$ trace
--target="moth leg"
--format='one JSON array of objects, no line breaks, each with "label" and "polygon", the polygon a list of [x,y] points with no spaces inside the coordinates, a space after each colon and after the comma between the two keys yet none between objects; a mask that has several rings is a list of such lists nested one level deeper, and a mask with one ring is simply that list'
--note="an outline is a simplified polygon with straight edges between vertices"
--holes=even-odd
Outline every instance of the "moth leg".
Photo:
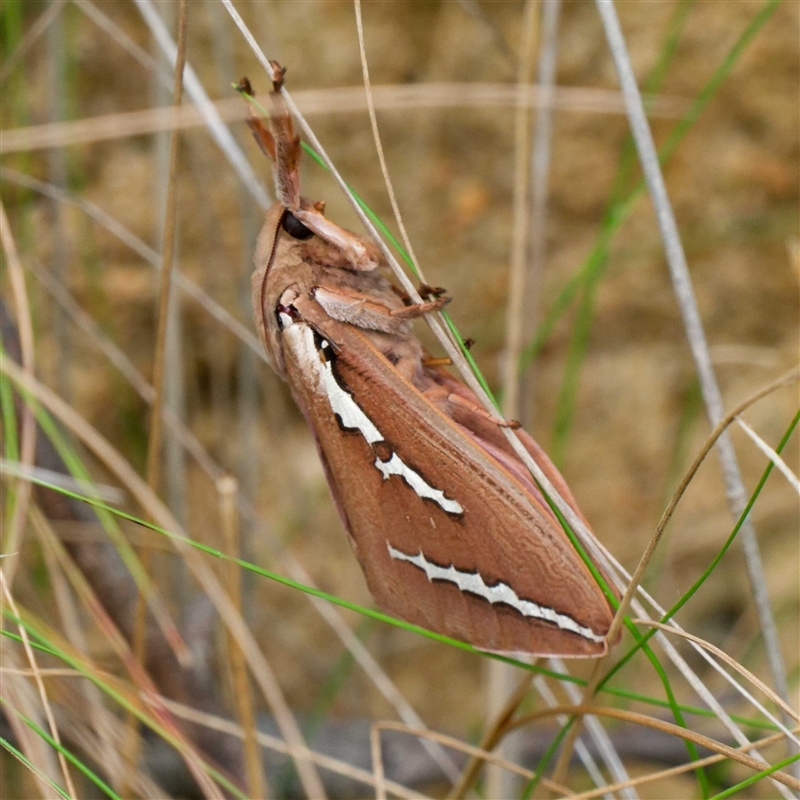
[{"label": "moth leg", "polygon": [[493,415],[481,405],[462,395],[451,392],[446,398],[448,403],[459,407],[486,420],[500,427],[507,427],[513,429],[521,428],[521,423],[516,420],[507,420]]},{"label": "moth leg", "polygon": [[439,297],[431,301],[415,304],[401,308],[395,309],[390,312],[393,317],[401,319],[414,319],[434,311],[440,310],[450,303],[452,298],[446,297]]},{"label": "moth leg", "polygon": [[451,358],[447,357],[434,357],[426,357],[422,359],[422,365],[425,367],[439,367],[452,366],[453,363]]},{"label": "moth leg", "polygon": [[317,203],[312,205],[306,200],[301,200],[302,207],[292,210],[295,217],[322,239],[325,244],[333,245],[342,254],[345,263],[340,265],[354,270],[367,272],[375,269],[381,261],[379,251],[372,242],[363,240],[354,234],[340,227],[325,217],[323,212],[324,204]]},{"label": "moth leg", "polygon": [[515,420],[509,420],[493,415],[482,406],[472,392],[445,371],[436,367],[426,370],[414,382],[431,403],[442,409],[446,414],[472,430],[478,430],[487,423],[494,427],[520,428],[521,424]]},{"label": "moth leg", "polygon": [[428,284],[420,284],[418,291],[422,297],[426,297],[430,296],[437,298],[444,296],[448,291],[442,287],[432,286]]},{"label": "moth leg", "polygon": [[354,325],[360,328],[394,334],[408,331],[403,319],[395,317],[386,301],[362,292],[344,287],[327,287],[317,286],[312,289],[313,297],[329,316],[339,321]]}]

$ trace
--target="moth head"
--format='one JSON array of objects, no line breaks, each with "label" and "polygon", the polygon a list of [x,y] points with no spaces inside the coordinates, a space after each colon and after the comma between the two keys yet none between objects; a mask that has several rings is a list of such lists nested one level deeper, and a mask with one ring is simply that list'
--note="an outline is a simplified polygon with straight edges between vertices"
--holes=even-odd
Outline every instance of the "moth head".
[{"label": "moth head", "polygon": [[267,212],[255,253],[255,271],[253,275],[253,302],[258,328],[271,365],[282,377],[285,373],[281,343],[282,331],[276,311],[280,299],[288,288],[296,288],[300,293],[309,295],[322,270],[370,271],[382,263],[378,251],[371,243],[338,226],[325,217],[323,204],[301,198],[297,209],[289,209],[281,202],[274,203]]},{"label": "moth head", "polygon": [[[260,238],[259,248],[264,250],[268,246],[272,255],[271,262],[280,263],[277,251],[280,238],[287,238],[294,242],[307,242],[306,250],[312,259],[323,265],[360,271],[372,271],[382,262],[379,252],[374,244],[336,225],[324,216],[324,203],[312,201],[300,195],[300,165],[302,154],[300,138],[295,132],[291,116],[283,94],[285,71],[277,62],[271,62],[273,87],[269,97],[270,107],[268,125],[261,118],[256,107],[251,102],[253,90],[248,78],[243,78],[237,87],[247,101],[249,111],[248,124],[259,146],[272,162],[277,202],[268,212],[264,230]],[[262,249],[261,241],[265,239],[269,239]]]},{"label": "moth head", "polygon": [[299,260],[324,267],[362,272],[372,271],[382,264],[383,260],[377,248],[372,242],[341,227],[324,216],[324,203],[315,203],[305,198],[301,198],[297,208],[288,208],[280,202],[276,203],[268,210],[260,236],[255,259],[257,269],[266,272],[279,271],[287,267],[295,267]]},{"label": "moth head", "polygon": [[312,258],[325,266],[348,269],[355,271],[372,271],[382,263],[382,259],[376,246],[372,242],[337,225],[324,215],[324,203],[311,201],[303,197],[297,208],[287,208],[282,223],[282,230],[291,237],[301,240],[310,240],[312,233],[318,238],[317,242],[310,241],[308,251]]}]

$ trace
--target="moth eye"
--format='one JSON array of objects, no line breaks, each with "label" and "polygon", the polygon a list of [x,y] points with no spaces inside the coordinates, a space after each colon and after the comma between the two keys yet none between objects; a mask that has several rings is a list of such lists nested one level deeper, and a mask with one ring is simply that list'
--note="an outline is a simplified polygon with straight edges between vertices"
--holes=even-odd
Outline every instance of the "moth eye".
[{"label": "moth eye", "polygon": [[313,235],[313,231],[307,227],[288,210],[283,215],[281,224],[284,230],[295,239],[302,240],[308,239]]}]

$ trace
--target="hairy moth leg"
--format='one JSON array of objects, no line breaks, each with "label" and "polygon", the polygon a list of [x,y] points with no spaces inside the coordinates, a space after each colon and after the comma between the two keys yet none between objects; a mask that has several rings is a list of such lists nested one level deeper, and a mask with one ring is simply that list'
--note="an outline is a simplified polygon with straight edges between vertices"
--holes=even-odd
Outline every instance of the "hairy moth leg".
[{"label": "hairy moth leg", "polygon": [[314,298],[331,317],[340,321],[349,323],[363,329],[380,331],[386,333],[406,332],[405,321],[441,308],[449,302],[449,298],[443,298],[430,302],[394,308],[382,298],[377,298],[367,293],[345,287],[316,286],[312,291]]}]

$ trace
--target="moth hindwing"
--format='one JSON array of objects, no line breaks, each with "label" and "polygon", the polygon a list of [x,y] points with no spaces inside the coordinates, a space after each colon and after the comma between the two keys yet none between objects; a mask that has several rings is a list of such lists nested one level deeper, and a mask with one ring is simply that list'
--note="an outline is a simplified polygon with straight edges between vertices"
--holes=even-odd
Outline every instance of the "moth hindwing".
[{"label": "moth hindwing", "polygon": [[[585,563],[581,560],[529,473],[501,433],[498,421],[484,410],[472,392],[439,363],[429,359],[411,330],[411,320],[447,303],[437,290],[430,301],[415,306],[381,275],[382,258],[372,243],[328,221],[320,205],[300,196],[298,170],[300,147],[281,96],[283,71],[275,64],[269,130],[254,114],[249,122],[259,142],[274,161],[278,202],[269,209],[257,246],[253,282],[254,316],[271,365],[285,380],[314,434],[331,492],[373,597],[381,608],[413,623],[491,651],[566,656],[596,656],[605,652],[613,610]],[[538,445],[522,430],[519,439],[575,513],[582,516],[564,480]]]}]

